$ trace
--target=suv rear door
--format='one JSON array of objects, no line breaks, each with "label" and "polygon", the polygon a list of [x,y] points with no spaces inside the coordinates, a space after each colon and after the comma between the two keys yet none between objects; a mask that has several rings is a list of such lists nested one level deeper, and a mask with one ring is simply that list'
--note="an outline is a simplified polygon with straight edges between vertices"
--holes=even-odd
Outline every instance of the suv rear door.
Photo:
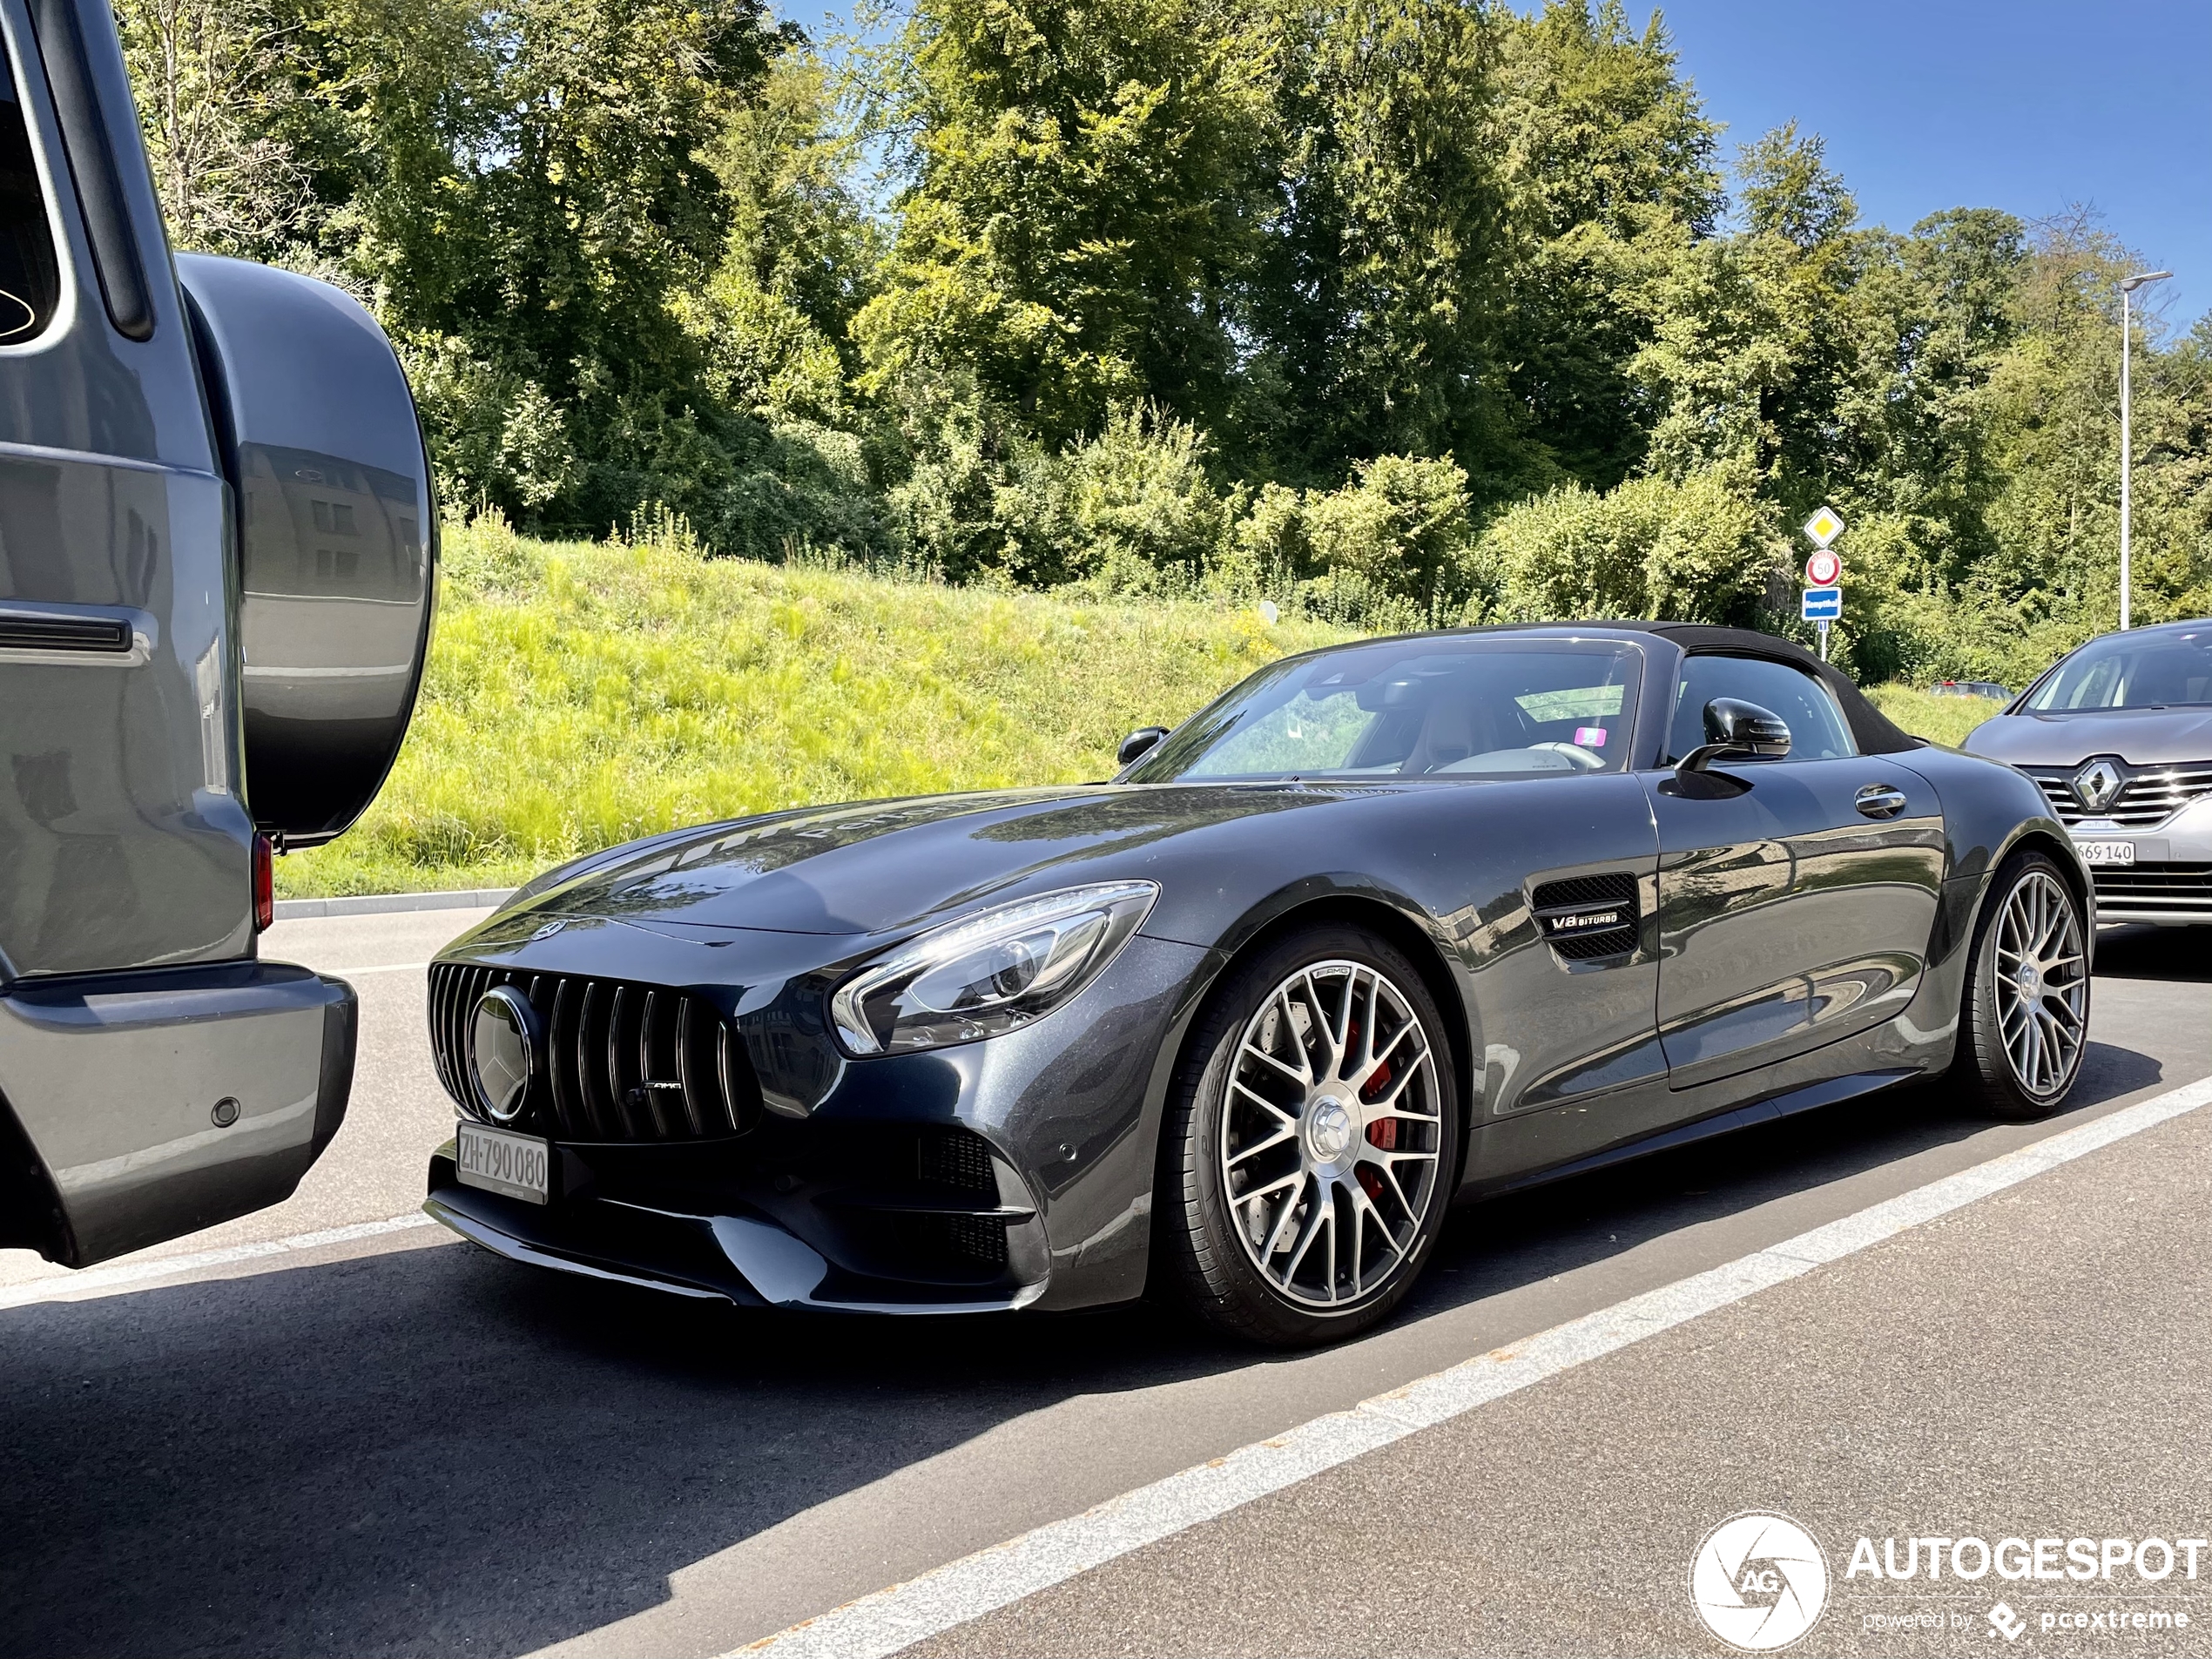
[{"label": "suv rear door", "polygon": [[111,23],[67,0],[0,0],[8,63],[0,118],[0,979],[237,958],[252,951],[252,824],[239,799],[226,497],[193,356]]}]

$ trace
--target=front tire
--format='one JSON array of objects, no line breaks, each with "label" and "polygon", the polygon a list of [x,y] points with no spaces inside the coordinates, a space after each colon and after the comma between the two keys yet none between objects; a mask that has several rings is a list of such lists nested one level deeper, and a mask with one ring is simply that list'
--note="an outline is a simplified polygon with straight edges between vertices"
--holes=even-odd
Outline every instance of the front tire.
[{"label": "front tire", "polygon": [[2022,850],[2006,860],[1992,884],[1973,936],[1954,1076],[1981,1109],[2000,1119],[2027,1122],[2047,1117],[2060,1108],[2078,1077],[2086,1051],[2090,991],[2084,907],[2054,862],[2042,853]]},{"label": "front tire", "polygon": [[1184,1301],[1217,1330],[1278,1347],[1308,1345],[1350,1335],[1382,1319],[1412,1287],[1440,1232],[1458,1163],[1460,1101],[1444,1022],[1415,967],[1388,942],[1359,927],[1334,925],[1304,929],[1235,968],[1196,1027],[1170,1103],[1163,1159],[1161,1239]]}]

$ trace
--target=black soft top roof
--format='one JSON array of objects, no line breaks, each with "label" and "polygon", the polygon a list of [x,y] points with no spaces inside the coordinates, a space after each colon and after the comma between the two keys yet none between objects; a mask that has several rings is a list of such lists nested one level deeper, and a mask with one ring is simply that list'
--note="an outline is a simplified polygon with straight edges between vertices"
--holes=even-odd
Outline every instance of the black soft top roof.
[{"label": "black soft top roof", "polygon": [[1832,664],[1824,662],[1793,642],[1760,631],[1710,624],[1660,621],[1614,624],[1666,637],[1685,651],[1750,654],[1788,661],[1819,677],[1835,694],[1844,712],[1855,741],[1864,753],[1893,753],[1922,747],[1922,741],[1905,732],[1865,698],[1854,681]]}]

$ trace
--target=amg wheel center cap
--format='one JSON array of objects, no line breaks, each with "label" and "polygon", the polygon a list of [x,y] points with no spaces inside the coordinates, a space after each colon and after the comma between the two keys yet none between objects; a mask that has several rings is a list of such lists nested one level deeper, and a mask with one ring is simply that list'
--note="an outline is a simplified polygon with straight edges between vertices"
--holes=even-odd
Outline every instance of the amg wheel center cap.
[{"label": "amg wheel center cap", "polygon": [[2040,995],[2042,987],[2042,974],[2037,964],[2032,961],[2022,961],[2015,971],[2015,982],[2020,993],[2024,997],[2033,999]]},{"label": "amg wheel center cap", "polygon": [[1341,1161],[1352,1145],[1354,1135],[1353,1117],[1343,1102],[1333,1097],[1325,1096],[1313,1106],[1308,1116],[1305,1133],[1309,1150],[1315,1163],[1328,1165]]}]

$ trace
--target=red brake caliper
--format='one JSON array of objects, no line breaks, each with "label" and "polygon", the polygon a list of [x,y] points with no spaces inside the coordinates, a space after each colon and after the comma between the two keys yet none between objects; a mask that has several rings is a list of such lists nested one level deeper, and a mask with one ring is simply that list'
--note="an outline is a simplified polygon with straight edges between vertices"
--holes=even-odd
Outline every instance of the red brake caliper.
[{"label": "red brake caliper", "polygon": [[[1385,1117],[1368,1123],[1365,1132],[1370,1144],[1379,1150],[1394,1150],[1398,1142],[1399,1123],[1394,1117]],[[1363,1097],[1372,1099],[1386,1089],[1392,1076],[1391,1064],[1386,1059],[1379,1067],[1362,1091]],[[1371,1167],[1363,1163],[1358,1167],[1358,1177],[1371,1199],[1379,1200],[1382,1183]]]}]

